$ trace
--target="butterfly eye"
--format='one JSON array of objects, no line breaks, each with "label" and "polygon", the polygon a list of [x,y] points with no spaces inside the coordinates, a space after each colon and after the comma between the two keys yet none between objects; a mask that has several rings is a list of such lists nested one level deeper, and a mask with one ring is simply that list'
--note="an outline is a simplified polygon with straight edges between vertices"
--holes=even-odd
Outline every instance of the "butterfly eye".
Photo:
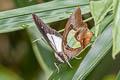
[{"label": "butterfly eye", "polygon": [[73,28],[73,24],[71,23],[70,25],[70,29],[72,29]]}]

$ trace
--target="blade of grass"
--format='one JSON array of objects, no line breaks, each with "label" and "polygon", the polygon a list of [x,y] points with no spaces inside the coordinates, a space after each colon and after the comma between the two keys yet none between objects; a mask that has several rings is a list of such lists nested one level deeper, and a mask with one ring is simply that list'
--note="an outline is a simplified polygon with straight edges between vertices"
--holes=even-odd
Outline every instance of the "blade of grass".
[{"label": "blade of grass", "polygon": [[5,11],[4,12],[0,12],[0,19],[6,18],[10,17],[23,15],[33,13],[42,12],[52,10],[56,10],[60,9],[74,7],[78,6],[82,5],[81,6],[90,4],[89,3],[89,1],[87,0],[75,0],[77,1],[71,0],[54,0],[54,1],[43,3],[40,4],[27,7],[17,9]]},{"label": "blade of grass", "polygon": [[114,0],[114,19],[113,32],[113,50],[112,55],[115,60],[115,56],[120,52],[120,41],[119,43],[120,39],[120,0]]},{"label": "blade of grass", "polygon": [[[0,33],[5,33],[19,30],[23,29],[25,29],[21,26],[25,24],[29,25],[33,25],[34,23],[32,17],[33,16],[30,14],[32,10],[33,12],[33,13],[37,11],[35,10],[38,10],[40,7],[39,8],[35,7],[34,8],[32,9],[31,10],[30,7],[26,7],[30,9],[31,11],[29,11],[27,15],[24,15],[24,13],[19,13],[19,15],[16,13],[19,12],[23,12],[27,10],[22,11],[22,9],[17,9],[9,11],[2,13],[4,12],[0,12],[0,16],[1,15],[5,14],[4,18],[6,19],[0,18]],[[41,11],[38,13],[35,14],[39,15],[42,20],[46,23],[54,22],[57,21],[65,19],[66,19],[71,15],[67,12],[71,12],[72,13],[74,9],[75,8],[70,6],[72,5],[78,6],[76,4],[72,4],[70,3],[71,5],[67,5],[65,6],[69,8],[67,8],[65,8],[64,5],[63,6],[61,1],[61,9],[58,9],[57,6],[54,6],[54,9],[52,9],[48,7],[47,9],[48,9],[50,10],[46,10],[46,9],[42,12]],[[80,6],[82,10],[82,14],[88,13],[90,11],[89,9],[89,5],[85,5],[81,3]],[[11,16],[11,13],[14,13],[14,16]],[[50,2],[48,3],[52,4],[54,3]],[[46,4],[42,5],[44,4],[41,5],[46,6]],[[56,3],[59,4],[59,1]],[[18,16],[20,15],[21,15],[23,16]],[[68,3],[69,4],[69,0]],[[84,2],[83,0],[82,2]],[[37,6],[39,6],[38,4]],[[70,8],[68,7],[72,7]],[[33,9],[35,8],[37,9]],[[12,18],[9,18],[10,17]]]},{"label": "blade of grass", "polygon": [[[90,6],[92,15],[94,18],[96,24],[103,20],[106,15],[111,9],[113,0],[90,0]],[[101,6],[103,7],[100,7]]]},{"label": "blade of grass", "polygon": [[98,25],[100,26],[98,34],[101,34],[103,31],[107,26],[108,25],[113,21],[113,14],[109,14],[111,15],[107,15],[104,19],[105,20],[99,23],[102,23]]},{"label": "blade of grass", "polygon": [[117,75],[116,80],[120,80],[120,70]]},{"label": "blade of grass", "polygon": [[[97,36],[99,32],[99,27],[98,23],[102,21],[108,12],[111,11],[113,0],[90,0],[90,6],[92,15],[94,18],[95,23],[96,27],[96,28],[95,32],[96,31],[95,35]],[[103,7],[100,7],[101,6]]]},{"label": "blade of grass", "polygon": [[32,1],[28,0],[14,0],[14,2],[16,6],[16,8],[19,8],[32,5],[37,3],[37,0],[30,0]]}]

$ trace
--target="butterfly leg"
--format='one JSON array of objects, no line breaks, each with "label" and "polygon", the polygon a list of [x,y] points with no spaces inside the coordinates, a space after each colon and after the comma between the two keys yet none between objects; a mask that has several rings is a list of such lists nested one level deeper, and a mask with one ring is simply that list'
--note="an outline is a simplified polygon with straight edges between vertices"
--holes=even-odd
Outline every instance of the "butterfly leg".
[{"label": "butterfly leg", "polygon": [[59,68],[57,64],[60,64],[55,62],[54,63],[54,64],[57,69],[58,74],[59,72]]},{"label": "butterfly leg", "polygon": [[34,43],[42,39],[40,38],[36,39],[31,42]]},{"label": "butterfly leg", "polygon": [[76,56],[73,58],[78,59],[82,59],[82,57],[78,57]]},{"label": "butterfly leg", "polygon": [[39,38],[31,42],[34,43],[42,39],[47,45],[47,43],[43,38]]}]

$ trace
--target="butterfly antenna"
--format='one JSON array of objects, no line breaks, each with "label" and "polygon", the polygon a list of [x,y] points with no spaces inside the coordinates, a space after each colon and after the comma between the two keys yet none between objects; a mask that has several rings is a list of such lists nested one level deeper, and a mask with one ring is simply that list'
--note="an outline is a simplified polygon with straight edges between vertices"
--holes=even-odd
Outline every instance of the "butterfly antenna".
[{"label": "butterfly antenna", "polygon": [[72,65],[68,62],[70,61],[66,61],[66,62],[70,67],[71,69],[72,67]]}]

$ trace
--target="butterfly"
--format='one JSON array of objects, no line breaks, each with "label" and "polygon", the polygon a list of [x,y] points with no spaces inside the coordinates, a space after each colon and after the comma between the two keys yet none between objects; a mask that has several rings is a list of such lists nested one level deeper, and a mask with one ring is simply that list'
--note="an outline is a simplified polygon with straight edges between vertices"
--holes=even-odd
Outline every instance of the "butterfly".
[{"label": "butterfly", "polygon": [[[71,63],[70,65],[69,61],[74,58],[78,59],[79,58],[75,57],[79,55],[81,50],[88,44],[91,42],[92,32],[88,29],[87,24],[83,22],[80,8],[78,7],[77,7],[70,17],[65,27],[64,34],[63,32],[63,36],[54,29],[53,29],[45,24],[39,17],[34,14],[32,14],[34,21],[40,32],[48,44],[53,50],[56,58],[62,63],[67,63],[72,69]],[[75,38],[76,41],[80,43],[80,46],[76,48],[71,48],[73,47],[69,45],[68,42],[69,42],[67,38],[68,38],[68,36],[71,31],[75,32],[74,33],[73,38]],[[54,63],[59,73],[59,69],[57,65],[59,63],[54,62],[56,63]]]}]

